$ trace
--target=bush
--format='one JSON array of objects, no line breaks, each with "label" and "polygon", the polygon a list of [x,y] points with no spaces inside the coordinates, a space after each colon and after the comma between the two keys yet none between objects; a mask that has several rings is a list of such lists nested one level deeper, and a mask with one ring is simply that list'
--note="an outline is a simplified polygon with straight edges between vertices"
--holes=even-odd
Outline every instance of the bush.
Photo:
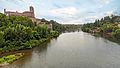
[{"label": "bush", "polygon": [[32,40],[28,41],[22,44],[26,47],[24,48],[29,48],[27,49],[32,48],[36,46],[40,44],[39,43],[38,40]]},{"label": "bush", "polygon": [[113,35],[116,39],[120,40],[120,29],[117,29],[117,31],[116,29],[114,33],[113,31]]},{"label": "bush", "polygon": [[59,36],[59,32],[55,31],[51,31],[50,34],[52,38],[57,37]]}]

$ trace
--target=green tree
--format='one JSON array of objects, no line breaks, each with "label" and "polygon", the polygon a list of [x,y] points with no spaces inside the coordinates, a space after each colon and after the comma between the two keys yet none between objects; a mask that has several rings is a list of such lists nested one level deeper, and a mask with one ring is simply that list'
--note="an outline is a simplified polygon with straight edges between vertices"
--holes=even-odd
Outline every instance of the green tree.
[{"label": "green tree", "polygon": [[5,32],[0,31],[0,48],[2,48],[5,44],[4,33]]}]

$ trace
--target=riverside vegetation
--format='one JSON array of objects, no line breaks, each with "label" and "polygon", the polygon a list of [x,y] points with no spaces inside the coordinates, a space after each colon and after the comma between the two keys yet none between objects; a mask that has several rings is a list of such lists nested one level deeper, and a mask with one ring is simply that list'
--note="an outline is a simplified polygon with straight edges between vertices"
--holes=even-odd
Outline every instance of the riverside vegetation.
[{"label": "riverside vegetation", "polygon": [[[47,23],[45,24],[36,24],[36,22],[32,22],[32,20],[27,17],[17,16],[7,16],[1,13],[0,14],[0,55],[5,53],[6,52],[16,51],[19,50],[30,49],[36,46],[42,46],[39,44],[41,44],[51,39],[51,38],[55,38],[59,36],[59,34],[66,31],[67,29],[67,32],[70,27],[72,30],[75,30],[79,28],[80,27],[75,28],[71,28],[72,27],[76,27],[75,25],[64,25],[60,24],[53,20],[48,21],[43,18],[42,20],[41,18],[41,23]],[[1,57],[0,59],[0,63],[2,67],[3,64],[3,66],[7,64],[11,63],[16,60],[20,58],[17,57],[21,57],[23,56],[22,53],[18,53],[22,55],[17,56],[19,55],[16,56],[16,54],[10,55],[4,55],[4,57],[0,56]],[[48,26],[48,24],[52,24],[52,31]],[[69,28],[67,27],[69,26]]]},{"label": "riverside vegetation", "polygon": [[1,58],[0,59],[0,66],[9,65],[7,64],[11,63],[16,60],[21,58],[21,56],[22,58],[24,54],[22,53],[16,53],[16,54],[5,56]]},{"label": "riverside vegetation", "polygon": [[[75,28],[71,28],[72,27],[76,27],[75,25],[64,25],[60,24],[53,20],[48,21],[43,18],[42,20],[41,18],[41,23],[47,23],[45,24],[37,24],[27,17],[17,16],[7,16],[1,13],[0,14],[0,55],[5,53],[6,52],[16,51],[19,50],[30,49],[36,46],[40,46],[40,44],[41,44],[51,39],[51,38],[55,38],[59,36],[59,34],[66,31],[67,29],[67,32],[70,27],[72,30],[78,29],[80,27]],[[3,66],[7,64],[11,63],[16,60],[23,56],[23,54],[21,53],[16,53],[18,54],[8,55],[4,55],[4,57],[0,56],[1,57],[0,59],[0,63],[1,67],[3,64]],[[48,24],[52,24],[52,31],[48,26]],[[67,27],[69,26],[69,28]],[[18,55],[19,54],[21,55]]]},{"label": "riverside vegetation", "polygon": [[46,24],[41,25],[43,24],[38,25],[34,22],[32,22],[32,20],[27,17],[15,16],[7,16],[1,13],[0,14],[0,52],[7,52],[12,51],[25,49],[29,49],[39,45],[44,42],[50,39],[50,38],[54,38],[59,36],[59,32],[54,30],[49,29]]},{"label": "riverside vegetation", "polygon": [[120,23],[120,16],[116,16],[112,15],[111,16],[107,16],[101,19],[102,20],[97,20],[93,23],[88,23],[83,25],[82,27],[82,31],[94,34],[95,35],[99,35],[104,37],[112,41],[119,43],[120,39],[120,25],[119,27]]}]

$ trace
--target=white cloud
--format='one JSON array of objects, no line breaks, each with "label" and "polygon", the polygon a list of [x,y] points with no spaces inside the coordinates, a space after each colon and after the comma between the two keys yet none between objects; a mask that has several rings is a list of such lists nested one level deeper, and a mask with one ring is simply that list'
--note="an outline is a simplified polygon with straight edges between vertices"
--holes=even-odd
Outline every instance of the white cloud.
[{"label": "white cloud", "polygon": [[113,0],[101,0],[103,3],[108,4]]},{"label": "white cloud", "polygon": [[116,10],[112,10],[107,12],[104,14],[107,16],[109,16],[115,13]]},{"label": "white cloud", "polygon": [[106,16],[110,16],[112,13],[113,15],[116,10],[111,10],[109,11],[102,12],[100,13],[96,12],[95,15],[88,15],[90,14],[86,12],[86,13],[77,14],[77,16],[73,16],[73,18],[66,18],[62,21],[66,24],[67,23],[71,24],[75,23],[73,24],[79,24],[77,23],[81,24],[94,22],[96,19],[100,19]]},{"label": "white cloud", "polygon": [[52,15],[57,17],[62,20],[59,20],[64,24],[76,24],[80,23],[78,24],[89,23],[93,22],[97,19],[100,19],[104,17],[115,13],[116,10],[114,9],[107,11],[101,11],[103,12],[98,11],[94,11],[94,12],[83,9],[78,9],[74,7],[65,7],[67,8],[62,8],[54,9],[50,11]]},{"label": "white cloud", "polygon": [[97,0],[97,1],[99,4],[98,8],[104,8],[104,6],[109,4],[113,1],[111,0]]},{"label": "white cloud", "polygon": [[77,14],[78,12],[77,8],[73,7],[67,7],[63,8],[60,8],[51,10],[51,13],[57,16],[69,16]]},{"label": "white cloud", "polygon": [[100,3],[101,5],[105,5],[108,4],[112,2],[112,0],[97,0],[99,4]]},{"label": "white cloud", "polygon": [[27,0],[19,0],[25,2]]},{"label": "white cloud", "polygon": [[82,10],[75,8],[77,7],[66,7],[64,8],[52,9],[50,12],[51,14],[55,16],[60,18],[61,20],[62,18],[62,23],[65,24],[74,24],[72,23],[77,24],[83,23],[83,20],[85,23],[84,18],[87,14],[86,15],[86,10],[84,9],[80,9]]},{"label": "white cloud", "polygon": [[62,8],[54,9],[50,11],[54,16],[61,18],[63,23],[65,24],[69,23],[67,24],[74,24],[72,23],[77,24],[79,23],[80,24],[87,22],[95,21],[93,20],[96,19],[97,16],[90,16],[89,13],[91,12],[89,12],[84,9],[78,9],[74,7],[65,7],[67,8]]}]

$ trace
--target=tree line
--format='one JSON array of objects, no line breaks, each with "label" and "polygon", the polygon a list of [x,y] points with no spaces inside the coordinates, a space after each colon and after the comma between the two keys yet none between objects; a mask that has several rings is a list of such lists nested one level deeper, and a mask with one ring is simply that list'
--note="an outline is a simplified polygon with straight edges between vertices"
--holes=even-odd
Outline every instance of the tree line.
[{"label": "tree line", "polygon": [[55,31],[57,31],[61,33],[64,32],[70,32],[79,31],[81,27],[81,25],[79,24],[60,24],[57,22],[53,20],[47,21],[47,20],[43,18],[42,20],[41,18],[41,22],[44,22],[42,23],[46,22],[48,24],[52,24],[52,29]]},{"label": "tree line", "polygon": [[81,27],[81,25],[79,24],[63,24],[63,25],[65,29],[65,31],[70,32],[80,31]]}]

